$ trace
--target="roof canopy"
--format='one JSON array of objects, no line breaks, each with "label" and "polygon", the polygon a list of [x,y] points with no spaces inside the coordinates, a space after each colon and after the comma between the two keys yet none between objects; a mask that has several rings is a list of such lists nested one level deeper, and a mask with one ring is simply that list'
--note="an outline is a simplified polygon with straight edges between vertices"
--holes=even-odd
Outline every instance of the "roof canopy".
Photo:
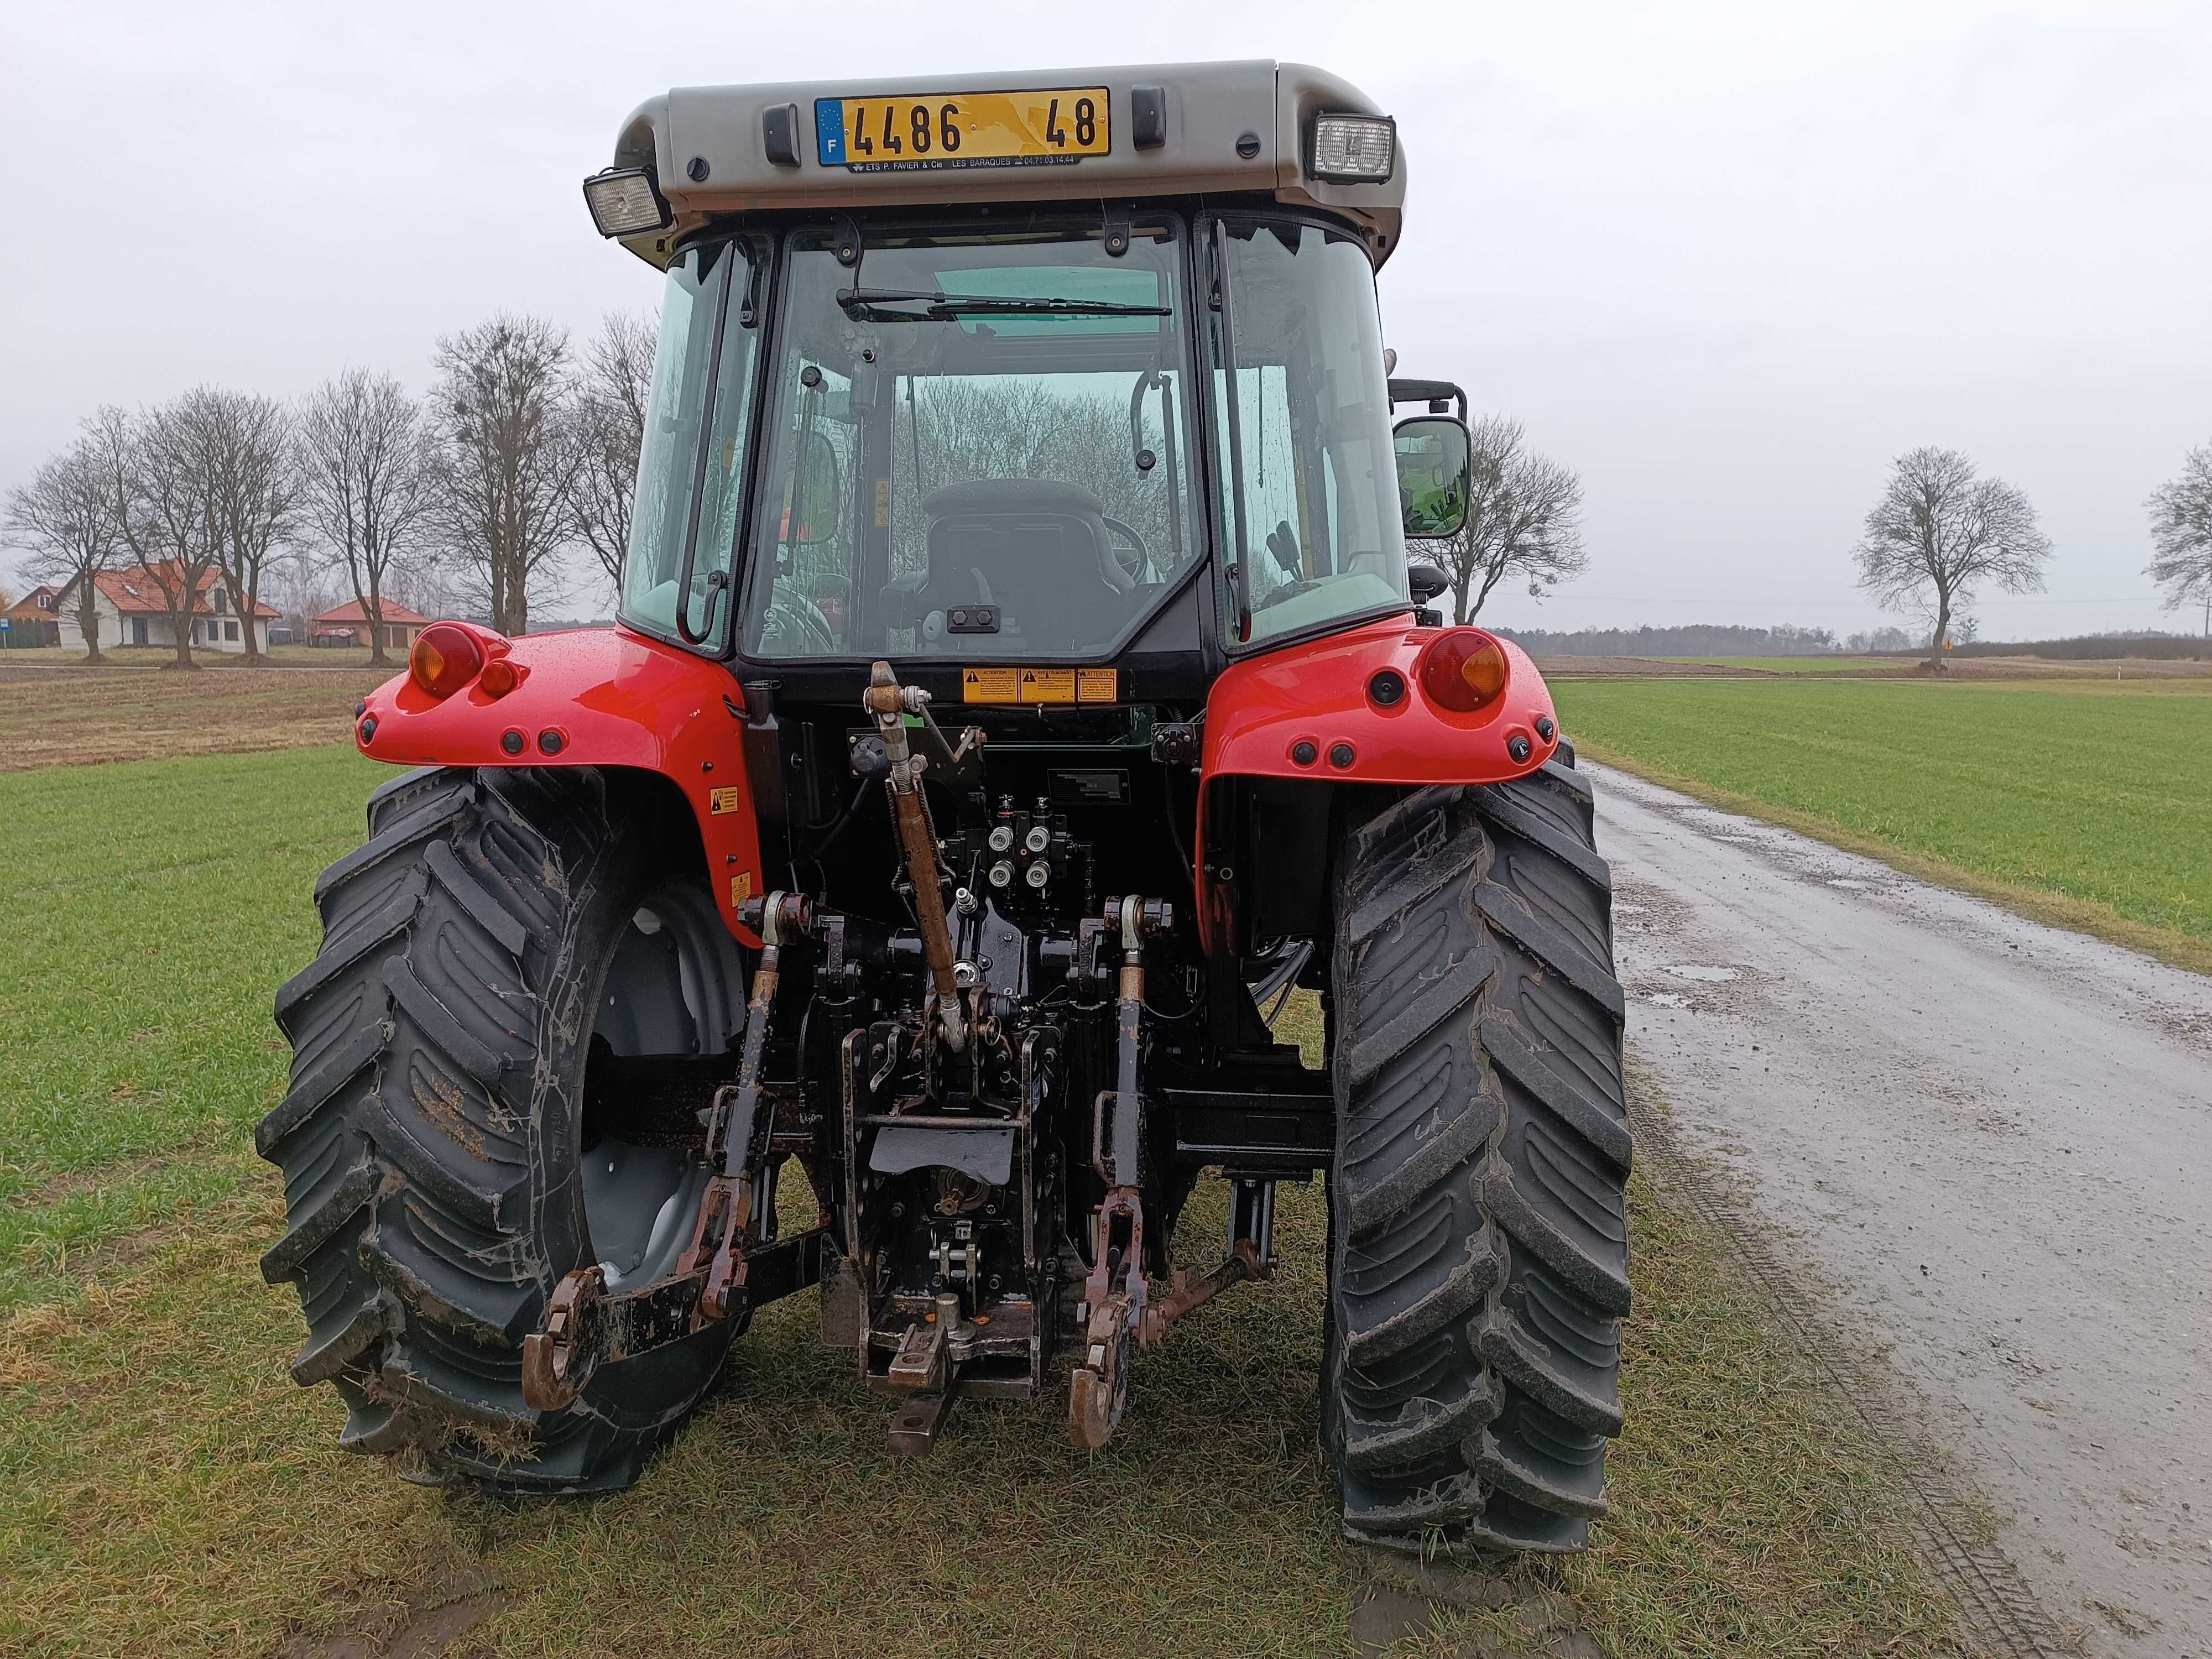
[{"label": "roof canopy", "polygon": [[[684,234],[715,216],[767,208],[830,209],[1062,199],[1103,206],[1115,200],[1175,195],[1267,194],[1287,204],[1328,208],[1362,225],[1378,264],[1396,246],[1407,183],[1402,152],[1387,180],[1340,183],[1314,177],[1308,149],[1317,116],[1385,114],[1350,83],[1310,66],[1260,60],[676,88],[641,105],[624,124],[613,155],[616,167],[650,167],[675,216],[670,229],[625,239],[625,245],[653,264],[664,266]],[[1106,94],[1101,147],[1086,155],[1025,158],[1060,163],[974,165],[949,159],[940,140],[927,160],[902,147],[898,163],[866,162],[846,152],[843,116],[853,103],[873,100],[912,113],[915,103],[939,110],[961,99],[1055,90]]]}]

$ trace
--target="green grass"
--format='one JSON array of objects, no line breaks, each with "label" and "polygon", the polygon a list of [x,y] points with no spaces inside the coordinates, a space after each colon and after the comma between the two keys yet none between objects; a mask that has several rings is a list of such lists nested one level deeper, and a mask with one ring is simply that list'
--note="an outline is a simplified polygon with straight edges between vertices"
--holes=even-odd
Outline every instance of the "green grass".
[{"label": "green grass", "polygon": [[0,824],[6,825],[0,940],[0,1310],[33,1297],[81,1250],[127,1238],[189,1205],[216,1200],[239,1189],[242,1168],[230,1153],[282,1091],[288,1054],[270,1014],[273,991],[313,955],[319,931],[309,896],[315,873],[362,836],[362,803],[386,770],[338,748],[46,770],[0,776]]},{"label": "green grass", "polygon": [[1727,800],[2011,900],[2076,925],[2091,925],[2197,965],[2212,958],[2212,684],[2203,681],[2018,683],[1680,679],[1562,684],[1556,694],[1565,728],[1593,758],[1619,761],[1660,779],[1685,781]]},{"label": "green grass", "polygon": [[[984,1653],[1318,1655],[1344,1652],[1359,1559],[1340,1541],[1317,1428],[1325,1212],[1319,1184],[1283,1190],[1279,1279],[1230,1293],[1140,1359],[1122,1432],[1095,1455],[1065,1444],[1061,1400],[960,1408],[933,1457],[903,1463],[884,1451],[887,1407],[822,1346],[808,1297],[771,1307],[739,1346],[727,1383],[630,1492],[589,1501],[519,1505],[421,1489],[333,1444],[343,1409],[329,1389],[298,1389],[284,1372],[301,1332],[294,1292],[261,1283],[255,1259],[283,1226],[276,1175],[252,1155],[250,1126],[281,1090],[285,1058],[268,1013],[273,989],[313,952],[313,875],[359,838],[362,798],[385,772],[338,749],[40,771],[0,779],[14,925],[0,932],[0,1145],[8,1147],[0,1276],[0,1652],[267,1655],[349,1633],[381,1642],[428,1606],[460,1598],[483,1614],[470,1650],[517,1655],[737,1651],[769,1656]],[[1626,1333],[1628,1432],[1615,1452],[1613,1513],[1588,1558],[1534,1575],[1573,1595],[1589,1632],[1613,1655],[1954,1654],[1943,1607],[1907,1546],[1878,1460],[1686,1212],[1641,1176],[1630,1189],[1638,1308]],[[1201,1264],[1219,1252],[1222,1188],[1206,1184],[1176,1243],[1180,1259]],[[1492,1620],[1447,1617],[1417,1650],[1440,1654]],[[1284,1028],[1310,1043],[1317,1023],[1309,998]]]}]

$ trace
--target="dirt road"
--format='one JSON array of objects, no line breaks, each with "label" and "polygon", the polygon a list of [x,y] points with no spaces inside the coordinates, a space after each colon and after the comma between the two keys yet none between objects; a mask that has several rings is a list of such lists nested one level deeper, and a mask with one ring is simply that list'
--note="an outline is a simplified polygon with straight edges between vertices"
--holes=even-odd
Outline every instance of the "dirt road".
[{"label": "dirt road", "polygon": [[2212,981],[2085,937],[2053,930],[1778,829],[1729,816],[1607,769],[1589,768],[1599,787],[1600,849],[1614,862],[1620,961],[1631,997],[1630,1046],[1673,1103],[1678,1140],[1720,1159],[1753,1207],[1835,1291],[1835,1312],[1878,1345],[1925,1406],[1928,1427],[2002,1516],[1998,1541],[2049,1613],[2077,1630],[2092,1654],[2212,1657]]}]

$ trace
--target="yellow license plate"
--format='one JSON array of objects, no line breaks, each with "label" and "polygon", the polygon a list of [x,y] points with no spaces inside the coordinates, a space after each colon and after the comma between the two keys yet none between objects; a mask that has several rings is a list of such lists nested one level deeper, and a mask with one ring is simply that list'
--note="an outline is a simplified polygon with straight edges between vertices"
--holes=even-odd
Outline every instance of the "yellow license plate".
[{"label": "yellow license plate", "polygon": [[1109,94],[1104,87],[997,93],[862,99],[817,100],[817,154],[821,165],[862,172],[1060,164],[1110,153]]}]

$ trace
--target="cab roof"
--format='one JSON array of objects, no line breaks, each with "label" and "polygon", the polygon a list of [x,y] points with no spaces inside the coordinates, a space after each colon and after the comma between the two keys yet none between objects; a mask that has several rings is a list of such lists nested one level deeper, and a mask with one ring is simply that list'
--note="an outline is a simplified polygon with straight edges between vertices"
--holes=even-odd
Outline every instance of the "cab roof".
[{"label": "cab roof", "polygon": [[[762,209],[845,209],[1065,200],[1095,204],[1170,196],[1266,194],[1287,205],[1324,208],[1360,225],[1377,264],[1395,249],[1407,181],[1403,151],[1395,148],[1389,177],[1375,182],[1341,182],[1312,176],[1310,146],[1316,118],[1324,114],[1387,115],[1349,82],[1308,65],[1250,61],[675,88],[645,102],[624,123],[614,152],[616,168],[650,167],[674,217],[667,228],[621,239],[633,252],[663,267],[684,234],[717,216]],[[841,100],[944,101],[970,95],[1090,88],[1107,90],[1106,149],[1061,166],[934,164],[898,170],[855,170],[836,136]]]}]

